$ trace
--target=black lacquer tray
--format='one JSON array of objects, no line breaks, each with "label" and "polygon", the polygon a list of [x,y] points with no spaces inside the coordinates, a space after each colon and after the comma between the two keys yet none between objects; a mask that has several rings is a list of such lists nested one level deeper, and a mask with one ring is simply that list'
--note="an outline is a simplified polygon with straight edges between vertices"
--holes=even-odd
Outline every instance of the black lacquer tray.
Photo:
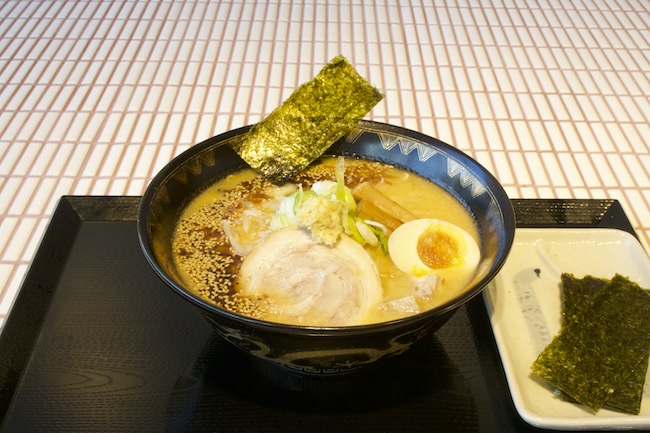
[{"label": "black lacquer tray", "polygon": [[[192,308],[157,279],[142,255],[137,241],[136,220],[139,197],[63,197],[58,205],[0,337],[0,412],[3,432],[344,432],[526,432],[539,431],[521,420],[512,403],[483,301],[479,296],[458,311],[444,327],[405,354],[345,376],[324,378],[297,375],[259,362],[220,339]],[[614,200],[521,200],[513,200],[518,227],[608,227],[634,232],[620,204]]]}]

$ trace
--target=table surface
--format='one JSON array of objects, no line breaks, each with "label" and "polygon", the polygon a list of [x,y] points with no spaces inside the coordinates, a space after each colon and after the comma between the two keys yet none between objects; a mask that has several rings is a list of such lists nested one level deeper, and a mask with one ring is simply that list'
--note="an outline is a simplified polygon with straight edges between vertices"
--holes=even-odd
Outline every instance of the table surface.
[{"label": "table surface", "polygon": [[524,2],[491,0],[457,1],[280,1],[255,2],[221,1],[26,1],[6,0],[0,3],[0,322],[5,320],[59,198],[63,195],[141,195],[152,177],[173,157],[198,142],[222,132],[261,120],[300,84],[312,78],[328,60],[341,53],[386,96],[366,118],[410,128],[438,138],[468,153],[496,175],[512,198],[609,198],[619,200],[646,248],[650,238],[650,2],[632,0]]}]

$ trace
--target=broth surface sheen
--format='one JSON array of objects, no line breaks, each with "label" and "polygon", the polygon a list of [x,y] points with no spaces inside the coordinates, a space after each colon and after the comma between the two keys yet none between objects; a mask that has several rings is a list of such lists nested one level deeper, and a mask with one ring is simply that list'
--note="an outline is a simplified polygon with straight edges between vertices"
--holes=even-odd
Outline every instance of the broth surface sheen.
[{"label": "broth surface sheen", "polygon": [[[240,314],[267,321],[312,326],[341,326],[306,316],[290,316],[284,313],[275,300],[265,296],[242,295],[238,278],[243,259],[273,231],[270,226],[283,198],[299,189],[308,189],[316,182],[325,180],[334,181],[336,158],[324,157],[290,181],[280,185],[271,183],[251,169],[244,169],[229,175],[210,186],[190,202],[179,219],[172,242],[175,264],[190,291],[214,304]],[[433,182],[411,172],[381,163],[345,158],[345,183],[350,189],[363,182],[368,182],[384,195],[408,210],[418,218],[429,218],[449,222],[463,230],[480,246],[478,227],[473,217],[461,202]],[[374,305],[357,325],[387,321],[421,312],[441,304],[463,291],[474,276],[473,272],[456,275],[452,272],[441,278],[436,290],[414,296],[414,276],[399,269],[381,247],[365,245],[364,248],[377,270],[381,282],[382,300]]]}]

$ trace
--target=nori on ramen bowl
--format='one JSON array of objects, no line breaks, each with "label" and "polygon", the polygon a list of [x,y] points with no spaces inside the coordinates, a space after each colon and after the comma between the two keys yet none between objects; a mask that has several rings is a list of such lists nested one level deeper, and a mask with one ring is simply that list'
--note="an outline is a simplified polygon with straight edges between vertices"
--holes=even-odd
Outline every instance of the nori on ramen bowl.
[{"label": "nori on ramen bowl", "polygon": [[410,316],[384,322],[350,326],[308,326],[278,323],[242,315],[218,306],[187,288],[173,258],[172,237],[181,214],[190,201],[209,186],[226,175],[247,166],[232,147],[250,127],[244,127],[216,136],[194,146],[172,160],[153,179],[142,198],[139,210],[137,227],[140,245],[146,258],[158,276],[183,299],[193,305],[221,337],[251,355],[298,372],[321,374],[332,374],[348,372],[381,359],[401,354],[424,336],[438,329],[464,304],[479,294],[501,268],[512,245],[515,229],[515,217],[510,201],[501,185],[485,168],[463,152],[440,141],[417,132],[377,122],[361,121],[353,131],[330,147],[324,156],[342,156],[384,163],[415,173],[441,187],[464,205],[474,218],[478,227],[481,253],[476,273],[467,287],[455,296],[432,308]]}]

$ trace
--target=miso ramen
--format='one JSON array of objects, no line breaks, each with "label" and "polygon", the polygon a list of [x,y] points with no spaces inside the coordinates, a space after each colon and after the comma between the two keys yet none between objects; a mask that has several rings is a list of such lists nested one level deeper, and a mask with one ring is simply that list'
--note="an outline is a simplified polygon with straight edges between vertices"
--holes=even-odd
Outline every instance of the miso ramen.
[{"label": "miso ramen", "polygon": [[349,158],[326,157],[319,160],[296,177],[282,184],[274,184],[249,168],[235,172],[216,182],[191,201],[179,219],[172,242],[175,264],[189,290],[211,303],[239,314],[273,322],[311,326],[351,326],[387,321],[419,313],[446,302],[464,290],[475,275],[480,257],[480,236],[475,219],[461,202],[440,187],[416,174],[390,165]]}]

